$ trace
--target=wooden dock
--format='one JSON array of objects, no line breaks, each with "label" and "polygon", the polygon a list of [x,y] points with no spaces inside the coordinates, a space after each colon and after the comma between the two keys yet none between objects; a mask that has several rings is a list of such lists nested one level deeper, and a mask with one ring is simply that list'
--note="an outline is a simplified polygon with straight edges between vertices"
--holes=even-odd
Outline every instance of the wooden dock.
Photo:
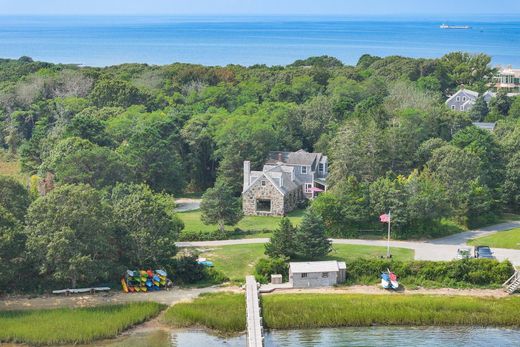
[{"label": "wooden dock", "polygon": [[246,276],[246,310],[247,332],[247,347],[263,347],[263,331],[258,286],[254,276]]}]

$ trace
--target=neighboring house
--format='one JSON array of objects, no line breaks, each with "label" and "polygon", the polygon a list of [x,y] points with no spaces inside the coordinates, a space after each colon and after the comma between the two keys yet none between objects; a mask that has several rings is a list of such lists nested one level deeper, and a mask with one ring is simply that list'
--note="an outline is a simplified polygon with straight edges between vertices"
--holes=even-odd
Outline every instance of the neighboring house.
[{"label": "neighboring house", "polygon": [[473,122],[472,124],[477,127],[481,129],[486,130],[493,132],[496,126],[496,123],[494,122]]},{"label": "neighboring house", "polygon": [[500,67],[499,65],[497,74],[494,78],[494,84],[495,88],[500,89],[505,89],[512,92],[520,92],[520,69],[514,69],[510,66],[506,67]]},{"label": "neighboring house", "polygon": [[256,215],[265,216],[269,215],[282,216],[297,208],[298,204],[306,199],[311,199],[321,192],[326,191],[326,178],[328,174],[328,158],[320,153],[309,153],[303,150],[295,152],[271,152],[267,161],[263,167],[263,171],[251,171],[249,160],[244,162],[243,202],[243,211],[245,215]]},{"label": "neighboring house", "polygon": [[303,288],[318,287],[331,286],[345,282],[346,278],[346,266],[345,262],[331,261],[317,261],[315,262],[291,262],[289,265],[289,282],[293,288]]},{"label": "neighboring house", "polygon": [[[465,112],[471,110],[479,96],[479,92],[472,91],[461,87],[461,89],[454,94],[446,101],[446,105],[452,110],[461,111]],[[497,95],[491,91],[487,91],[481,95],[488,105],[492,98],[493,98]]]},{"label": "neighboring house", "polygon": [[446,105],[452,110],[461,111],[469,111],[473,106],[479,95],[479,93],[474,91],[468,90],[463,87],[454,94],[446,101]]}]

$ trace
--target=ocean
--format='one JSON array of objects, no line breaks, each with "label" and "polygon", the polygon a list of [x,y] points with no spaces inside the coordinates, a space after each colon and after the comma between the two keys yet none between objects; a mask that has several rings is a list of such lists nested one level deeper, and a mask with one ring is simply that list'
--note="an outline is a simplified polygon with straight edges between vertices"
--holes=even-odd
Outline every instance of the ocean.
[{"label": "ocean", "polygon": [[[451,51],[482,52],[492,56],[493,64],[520,66],[520,18],[510,17],[474,17],[446,20],[442,18],[382,17],[351,18],[347,17],[171,17],[164,16],[146,17],[110,17],[106,16],[56,17],[32,17],[0,16],[0,58],[11,58],[28,56],[41,61],[99,66],[129,63],[165,64],[179,62],[213,65],[239,64],[248,66],[253,64],[284,65],[309,56],[328,55],[336,57],[348,64],[355,64],[360,56],[366,53],[380,56],[397,55],[428,58],[439,57]],[[443,30],[438,27],[445,22],[454,25],[471,25],[471,30]]]}]

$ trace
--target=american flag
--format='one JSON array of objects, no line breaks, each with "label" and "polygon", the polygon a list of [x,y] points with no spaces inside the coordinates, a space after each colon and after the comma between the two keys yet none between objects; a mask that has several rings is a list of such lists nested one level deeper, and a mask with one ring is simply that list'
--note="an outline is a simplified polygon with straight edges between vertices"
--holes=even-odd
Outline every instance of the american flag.
[{"label": "american flag", "polygon": [[390,221],[390,215],[388,214],[382,214],[380,217],[380,221],[383,223],[389,223]]}]

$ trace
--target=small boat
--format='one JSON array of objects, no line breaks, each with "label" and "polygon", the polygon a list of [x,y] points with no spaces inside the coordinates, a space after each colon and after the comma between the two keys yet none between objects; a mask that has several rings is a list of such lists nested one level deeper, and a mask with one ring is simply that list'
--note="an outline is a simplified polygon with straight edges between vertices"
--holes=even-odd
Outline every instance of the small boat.
[{"label": "small boat", "polygon": [[384,272],[382,273],[381,274],[381,284],[382,288],[387,289],[389,289],[391,284],[390,283],[390,278],[388,274],[389,273]]},{"label": "small boat", "polygon": [[121,281],[122,288],[125,293],[128,293],[129,292],[127,284],[124,278],[122,278]]},{"label": "small boat", "polygon": [[465,25],[451,25],[443,24],[439,26],[441,27],[439,28],[444,29],[458,29],[467,30],[472,28],[471,26]]},{"label": "small boat", "polygon": [[395,290],[398,289],[399,285],[398,281],[397,280],[397,276],[392,272],[388,270],[389,274],[391,288]]}]

